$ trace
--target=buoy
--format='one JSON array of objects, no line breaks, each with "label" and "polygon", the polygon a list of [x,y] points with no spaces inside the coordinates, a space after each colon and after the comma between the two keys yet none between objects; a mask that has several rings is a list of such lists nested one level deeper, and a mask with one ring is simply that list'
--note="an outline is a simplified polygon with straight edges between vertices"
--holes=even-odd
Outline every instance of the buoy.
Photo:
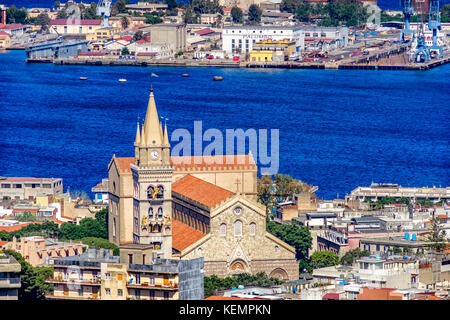
[{"label": "buoy", "polygon": [[119,79],[119,82],[126,82],[128,80],[124,79]]},{"label": "buoy", "polygon": [[80,77],[80,80],[87,80],[89,78],[85,77]]},{"label": "buoy", "polygon": [[213,80],[215,81],[219,81],[223,80],[223,77],[219,76],[214,76]]},{"label": "buoy", "polygon": [[182,77],[189,77],[189,74],[182,74]]}]

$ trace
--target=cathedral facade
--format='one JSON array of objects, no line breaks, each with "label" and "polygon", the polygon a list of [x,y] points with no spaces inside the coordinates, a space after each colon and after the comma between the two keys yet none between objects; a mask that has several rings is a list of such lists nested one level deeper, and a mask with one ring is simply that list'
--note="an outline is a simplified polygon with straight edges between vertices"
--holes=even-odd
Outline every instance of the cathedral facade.
[{"label": "cathedral facade", "polygon": [[145,121],[141,128],[137,124],[135,144],[135,157],[119,158],[114,155],[108,167],[109,189],[109,208],[108,223],[109,241],[121,246],[121,251],[132,247],[134,251],[129,253],[130,259],[139,246],[147,250],[136,261],[142,258],[142,263],[147,263],[146,257],[154,255],[165,258],[191,259],[203,256],[205,275],[229,276],[236,273],[252,273],[263,272],[268,275],[288,280],[298,279],[298,264],[295,258],[295,249],[267,232],[265,207],[256,202],[257,167],[251,154],[235,156],[232,164],[224,160],[224,156],[210,156],[206,159],[196,159],[196,157],[171,157],[167,126],[163,127],[159,120],[153,90],[149,99]]}]

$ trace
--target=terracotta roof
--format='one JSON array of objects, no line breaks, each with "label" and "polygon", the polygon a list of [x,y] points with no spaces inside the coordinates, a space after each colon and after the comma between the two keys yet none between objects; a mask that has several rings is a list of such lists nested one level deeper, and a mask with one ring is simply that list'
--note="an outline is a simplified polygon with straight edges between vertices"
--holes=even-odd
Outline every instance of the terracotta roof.
[{"label": "terracotta roof", "polygon": [[206,28],[193,32],[201,36],[204,35],[210,34],[215,32],[215,31],[209,28]]},{"label": "terracotta roof", "polygon": [[205,234],[177,220],[173,219],[172,222],[172,246],[177,250],[181,251],[188,247],[192,244],[196,242],[200,239],[205,236]]},{"label": "terracotta roof", "polygon": [[322,298],[322,300],[339,300],[339,293],[329,293],[325,294]]},{"label": "terracotta roof", "polygon": [[198,178],[197,178],[189,174],[179,180],[172,185],[172,191],[182,195],[188,198],[203,204],[211,208],[215,207],[219,203],[234,195],[234,193],[230,191]]},{"label": "terracotta roof", "polygon": [[102,52],[90,51],[92,52],[86,51],[88,52],[81,52],[77,55],[82,56],[102,56],[106,55],[106,52]]},{"label": "terracotta roof", "polygon": [[18,24],[8,24],[3,26],[2,25],[1,29],[6,30],[14,30],[23,28],[27,27],[26,25]]},{"label": "terracotta roof", "polygon": [[446,219],[449,217],[447,215],[443,214],[439,215],[437,215],[437,218],[440,219]]},{"label": "terracotta roof", "polygon": [[402,297],[399,295],[392,292],[398,289],[390,288],[376,288],[364,287],[362,292],[358,295],[357,300],[402,300]]},{"label": "terracotta roof", "polygon": [[7,241],[0,241],[0,247],[6,244],[7,243],[9,242]]},{"label": "terracotta roof", "polygon": [[42,222],[27,222],[22,224],[6,227],[0,227],[0,231],[4,231],[11,232],[19,230],[24,227],[30,224],[42,224]]},{"label": "terracotta roof", "polygon": [[12,36],[10,34],[2,31],[0,32],[0,36],[6,36],[10,38]]},{"label": "terracotta roof", "polygon": [[6,179],[0,179],[0,182],[54,182],[58,180],[57,178],[42,178],[24,177],[6,177]]},{"label": "terracotta roof", "polygon": [[270,299],[262,298],[247,298],[233,297],[215,296],[211,296],[202,300],[268,300]]},{"label": "terracotta roof", "polygon": [[130,165],[130,164],[134,162],[135,158],[133,157],[129,157],[131,158],[115,158],[117,166],[119,171],[124,172],[131,172]]}]

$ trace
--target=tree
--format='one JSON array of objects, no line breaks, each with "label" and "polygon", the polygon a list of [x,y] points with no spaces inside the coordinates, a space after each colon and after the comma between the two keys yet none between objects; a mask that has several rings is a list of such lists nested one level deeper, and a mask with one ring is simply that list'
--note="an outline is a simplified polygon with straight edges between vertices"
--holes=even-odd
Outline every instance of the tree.
[{"label": "tree", "polygon": [[138,41],[143,39],[144,37],[143,32],[142,30],[138,30],[135,34],[134,32],[133,39],[134,41]]},{"label": "tree", "polygon": [[184,17],[184,22],[187,24],[194,24],[198,22],[198,15],[196,15],[194,11],[192,6],[188,6],[185,8]]},{"label": "tree", "polygon": [[80,227],[72,223],[63,223],[60,228],[60,238],[66,240],[71,240],[80,239],[84,237],[84,235]]},{"label": "tree", "polygon": [[34,215],[30,212],[27,211],[22,214],[23,215],[16,216],[16,220],[23,222],[34,221],[38,220],[37,219],[35,215]]},{"label": "tree", "polygon": [[111,7],[111,15],[116,15],[120,13],[125,13],[127,12],[126,5],[130,3],[129,2],[128,0],[117,0]]},{"label": "tree", "polygon": [[92,218],[85,218],[80,221],[80,226],[79,224],[80,229],[81,237],[93,237],[104,238],[104,239],[108,238],[107,230],[105,226],[98,221]]},{"label": "tree", "polygon": [[146,19],[145,23],[148,24],[156,24],[161,23],[164,21],[159,17],[155,15],[151,14],[146,13],[148,14],[145,14]]},{"label": "tree", "polygon": [[306,3],[299,5],[296,11],[297,19],[302,22],[309,22],[310,20],[310,18],[309,17],[312,12],[312,7],[309,3]]},{"label": "tree", "polygon": [[165,0],[165,2],[168,6],[168,10],[172,10],[178,7],[178,3],[177,0]]},{"label": "tree", "polygon": [[25,24],[27,20],[27,15],[28,17],[27,10],[24,8],[18,9],[15,5],[11,5],[6,11],[6,23],[9,24],[17,23],[21,24]]},{"label": "tree", "polygon": [[346,252],[340,259],[340,264],[350,266],[358,259],[359,259],[362,257],[371,255],[370,254],[370,252],[366,250],[361,250],[358,248]]},{"label": "tree", "polygon": [[36,24],[41,26],[41,30],[43,31],[47,31],[49,27],[51,19],[49,17],[47,13],[40,13],[36,18]]},{"label": "tree", "polygon": [[262,11],[258,5],[254,4],[251,4],[248,10],[248,18],[249,24],[255,25],[260,23],[261,21],[261,19]]},{"label": "tree", "polygon": [[45,300],[45,292],[51,290],[52,285],[45,282],[46,278],[53,276],[53,267],[33,267],[23,258],[21,254],[15,251],[11,250],[5,250],[8,254],[12,256],[20,263],[21,267],[20,275],[21,281],[21,286],[18,291],[19,300]]},{"label": "tree", "polygon": [[302,1],[300,0],[282,0],[280,7],[280,11],[294,13],[296,12],[298,7],[302,4]]},{"label": "tree", "polygon": [[129,21],[127,17],[126,16],[122,16],[120,20],[122,29],[127,29],[129,26]]},{"label": "tree", "polygon": [[303,260],[308,258],[308,252],[311,247],[312,242],[312,238],[309,229],[306,227],[301,227],[297,225],[293,224],[279,224],[270,220],[266,218],[266,230],[272,234],[276,237],[292,246],[296,249],[296,260]]},{"label": "tree", "polygon": [[241,9],[237,7],[233,7],[231,10],[231,12],[232,22],[237,23],[243,23],[243,13]]},{"label": "tree", "polygon": [[450,4],[446,4],[442,6],[440,12],[441,18],[441,22],[446,23],[450,22]]},{"label": "tree", "polygon": [[96,237],[86,237],[81,239],[81,242],[85,244],[89,245],[89,248],[97,248],[112,249],[113,251],[113,255],[117,256],[120,254],[118,246],[108,241],[108,240]]},{"label": "tree", "polygon": [[438,220],[434,217],[431,222],[432,226],[432,229],[430,234],[426,237],[425,242],[427,242],[428,243],[424,246],[427,248],[433,253],[439,254],[443,253],[447,245],[447,243],[444,231],[440,229]]},{"label": "tree", "polygon": [[312,268],[314,269],[327,267],[336,265],[339,263],[339,259],[338,255],[333,252],[329,251],[317,251],[311,255],[310,263]]}]

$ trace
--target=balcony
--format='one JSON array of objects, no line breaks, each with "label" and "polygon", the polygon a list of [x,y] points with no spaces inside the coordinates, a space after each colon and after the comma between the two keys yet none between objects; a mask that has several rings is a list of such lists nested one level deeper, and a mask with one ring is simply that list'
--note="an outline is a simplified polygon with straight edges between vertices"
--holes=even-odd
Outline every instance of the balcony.
[{"label": "balcony", "polygon": [[60,295],[56,295],[53,293],[46,293],[45,295],[46,299],[55,300],[100,300],[98,294],[92,294],[92,296],[70,296],[67,294]]},{"label": "balcony", "polygon": [[0,278],[0,288],[10,288],[8,289],[16,288],[20,288],[21,286],[21,279],[19,278]]},{"label": "balcony", "polygon": [[171,284],[163,285],[149,284],[145,282],[141,283],[128,283],[126,284],[127,288],[145,289],[158,290],[178,290],[178,284]]},{"label": "balcony", "polygon": [[99,279],[88,279],[84,280],[76,279],[64,279],[61,277],[58,277],[54,278],[48,278],[47,277],[46,282],[51,283],[73,284],[85,285],[100,286],[101,284],[101,280]]}]

